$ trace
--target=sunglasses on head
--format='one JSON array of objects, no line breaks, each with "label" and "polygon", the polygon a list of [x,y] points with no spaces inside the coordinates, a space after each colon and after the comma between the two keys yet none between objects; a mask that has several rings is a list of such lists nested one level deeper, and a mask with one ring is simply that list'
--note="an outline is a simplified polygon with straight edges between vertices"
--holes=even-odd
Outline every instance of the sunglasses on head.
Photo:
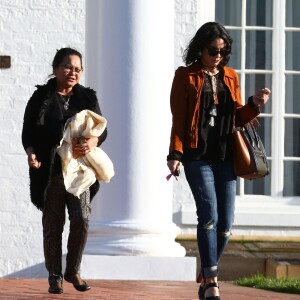
[{"label": "sunglasses on head", "polygon": [[219,49],[212,47],[206,47],[208,51],[208,54],[211,56],[217,56],[219,54],[223,57],[229,54],[229,50],[224,48],[220,49]]}]

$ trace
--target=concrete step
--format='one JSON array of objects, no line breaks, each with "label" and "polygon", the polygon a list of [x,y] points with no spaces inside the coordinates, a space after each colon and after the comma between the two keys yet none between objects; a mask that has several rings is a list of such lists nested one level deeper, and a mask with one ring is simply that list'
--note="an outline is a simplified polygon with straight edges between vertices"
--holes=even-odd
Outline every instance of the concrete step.
[{"label": "concrete step", "polygon": [[271,277],[280,278],[300,278],[300,260],[292,260],[288,259],[284,260],[280,260],[268,259],[266,263],[266,275]]},{"label": "concrete step", "polygon": [[[234,240],[229,243],[220,261],[219,269],[220,271],[219,278],[220,280],[229,281],[236,280],[240,278],[258,274],[262,274],[268,276],[278,278],[300,278],[300,240],[292,241],[270,241],[266,239],[258,241],[253,240],[249,241],[245,240]],[[187,252],[187,256],[193,256],[197,257],[197,268],[200,269],[200,258],[199,258],[197,242],[195,238],[184,239],[177,241],[183,246],[184,246]]]}]

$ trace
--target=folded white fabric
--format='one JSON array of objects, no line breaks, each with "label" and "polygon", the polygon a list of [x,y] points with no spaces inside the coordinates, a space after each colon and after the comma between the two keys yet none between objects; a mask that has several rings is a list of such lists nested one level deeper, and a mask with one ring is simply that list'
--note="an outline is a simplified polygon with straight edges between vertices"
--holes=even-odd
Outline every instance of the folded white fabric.
[{"label": "folded white fabric", "polygon": [[105,152],[100,147],[95,147],[87,154],[76,159],[73,158],[72,153],[72,139],[77,138],[82,136],[86,138],[93,137],[98,137],[102,134],[106,127],[107,122],[105,118],[89,110],[83,110],[78,113],[67,121],[65,128],[63,137],[57,149],[57,151],[61,158],[62,164],[62,171],[64,178],[64,183],[67,191],[78,197],[81,193],[85,191],[97,180],[101,180],[108,183],[114,175],[114,170],[113,163]]}]

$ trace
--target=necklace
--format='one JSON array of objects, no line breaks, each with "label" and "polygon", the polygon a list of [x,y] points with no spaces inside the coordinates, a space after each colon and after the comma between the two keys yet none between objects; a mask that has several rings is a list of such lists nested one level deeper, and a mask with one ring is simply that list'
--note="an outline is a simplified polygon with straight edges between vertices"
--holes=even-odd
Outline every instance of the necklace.
[{"label": "necklace", "polygon": [[218,70],[217,67],[211,67],[203,66],[203,71],[207,73],[213,74],[214,70]]},{"label": "necklace", "polygon": [[64,103],[63,106],[65,110],[68,110],[69,106],[70,96],[64,96],[60,94],[59,95],[60,97]]},{"label": "necklace", "polygon": [[204,65],[201,63],[202,70],[205,72],[210,73],[212,74],[214,71],[215,70],[219,71],[218,70],[218,66],[214,66],[212,67]]}]

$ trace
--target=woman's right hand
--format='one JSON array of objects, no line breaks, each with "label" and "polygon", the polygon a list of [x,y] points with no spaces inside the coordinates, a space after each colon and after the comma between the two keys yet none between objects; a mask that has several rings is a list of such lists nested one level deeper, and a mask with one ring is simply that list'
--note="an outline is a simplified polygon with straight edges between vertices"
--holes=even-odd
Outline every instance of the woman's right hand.
[{"label": "woman's right hand", "polygon": [[30,151],[29,151],[27,155],[28,155],[28,163],[29,167],[30,167],[34,168],[39,169],[41,165],[41,162],[38,161],[35,153],[34,153]]},{"label": "woman's right hand", "polygon": [[180,161],[176,160],[169,160],[167,163],[167,165],[171,173],[174,174],[176,171],[179,172],[180,166]]},{"label": "woman's right hand", "polygon": [[75,160],[76,159],[80,157],[84,155],[83,154],[81,150],[81,145],[78,141],[78,138],[74,138],[71,140],[72,146],[72,156]]}]

